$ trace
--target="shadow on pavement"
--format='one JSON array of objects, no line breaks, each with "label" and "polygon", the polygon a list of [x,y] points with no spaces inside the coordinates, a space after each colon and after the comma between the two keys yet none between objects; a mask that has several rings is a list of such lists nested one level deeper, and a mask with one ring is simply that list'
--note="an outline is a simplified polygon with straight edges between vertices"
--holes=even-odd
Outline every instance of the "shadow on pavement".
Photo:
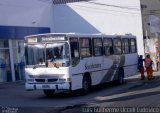
[{"label": "shadow on pavement", "polygon": [[41,99],[68,99],[73,98],[71,99],[87,96],[89,96],[95,93],[95,94],[99,92],[106,90],[104,89],[108,89],[108,90],[116,87],[120,87],[114,82],[110,82],[108,83],[102,84],[100,85],[92,86],[88,94],[86,95],[82,95],[79,90],[78,90],[71,92],[59,92],[55,93],[52,97],[48,97],[44,96],[42,97],[38,97]]}]

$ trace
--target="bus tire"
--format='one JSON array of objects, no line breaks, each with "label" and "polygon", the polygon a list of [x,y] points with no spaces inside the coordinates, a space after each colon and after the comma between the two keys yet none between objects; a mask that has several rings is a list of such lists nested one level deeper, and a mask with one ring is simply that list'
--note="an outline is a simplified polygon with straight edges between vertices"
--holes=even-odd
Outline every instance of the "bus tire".
[{"label": "bus tire", "polygon": [[118,73],[118,78],[117,83],[120,85],[124,83],[124,73],[123,69],[120,69]]},{"label": "bus tire", "polygon": [[54,95],[55,91],[56,90],[43,90],[44,94],[48,97],[52,97]]},{"label": "bus tire", "polygon": [[90,77],[89,76],[85,76],[83,77],[82,86],[81,93],[82,95],[86,95],[89,91],[91,86]]}]

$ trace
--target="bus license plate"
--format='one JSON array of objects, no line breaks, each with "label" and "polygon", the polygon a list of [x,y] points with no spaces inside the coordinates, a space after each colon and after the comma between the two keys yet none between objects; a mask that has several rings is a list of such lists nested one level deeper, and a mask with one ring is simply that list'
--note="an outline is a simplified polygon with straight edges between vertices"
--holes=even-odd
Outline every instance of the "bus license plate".
[{"label": "bus license plate", "polygon": [[42,88],[46,89],[50,88],[50,85],[42,85]]}]

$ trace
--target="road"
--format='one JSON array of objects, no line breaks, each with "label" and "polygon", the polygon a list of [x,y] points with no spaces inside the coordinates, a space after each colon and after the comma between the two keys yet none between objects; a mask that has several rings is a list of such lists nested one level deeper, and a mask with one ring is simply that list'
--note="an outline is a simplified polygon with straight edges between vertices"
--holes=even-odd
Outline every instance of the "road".
[{"label": "road", "polygon": [[[146,80],[142,81],[140,80],[139,75],[134,76],[127,79],[125,84],[119,86],[112,83],[99,86],[93,87],[90,93],[84,96],[80,96],[77,92],[72,93],[57,93],[54,97],[50,98],[46,97],[43,93],[42,91],[25,91],[24,86],[24,82],[20,81],[22,82],[6,83],[0,84],[0,98],[1,112],[3,113],[7,110],[13,111],[16,113],[33,113],[31,112],[38,113],[70,113],[81,112],[79,113],[88,112],[105,112],[101,109],[108,107],[106,108],[124,107],[129,108],[127,107],[132,107],[131,111],[132,110],[134,110],[133,107],[160,107],[160,94],[160,72],[155,72],[156,79],[151,81]],[[94,111],[93,108],[100,108],[98,107],[102,108]]]}]

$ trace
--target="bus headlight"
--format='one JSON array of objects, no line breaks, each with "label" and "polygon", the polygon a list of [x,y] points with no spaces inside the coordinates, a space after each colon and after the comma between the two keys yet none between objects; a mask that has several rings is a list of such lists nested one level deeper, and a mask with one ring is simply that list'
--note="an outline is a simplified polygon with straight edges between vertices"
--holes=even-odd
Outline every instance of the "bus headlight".
[{"label": "bus headlight", "polygon": [[71,78],[67,78],[67,80],[66,78],[67,82],[71,82]]},{"label": "bus headlight", "polygon": [[59,78],[59,82],[66,82],[66,79],[64,78]]},{"label": "bus headlight", "polygon": [[27,79],[26,82],[30,82],[28,83],[34,82],[34,79]]},{"label": "bus headlight", "polygon": [[70,82],[71,80],[71,78],[59,78],[59,82]]}]

